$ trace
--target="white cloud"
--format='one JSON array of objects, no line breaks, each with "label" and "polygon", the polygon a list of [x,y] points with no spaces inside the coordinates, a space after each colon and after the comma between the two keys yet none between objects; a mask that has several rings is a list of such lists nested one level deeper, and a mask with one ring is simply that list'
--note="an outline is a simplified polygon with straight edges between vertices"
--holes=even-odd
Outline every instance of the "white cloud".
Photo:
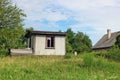
[{"label": "white cloud", "polygon": [[[73,28],[74,31],[76,27],[77,29],[75,30],[79,30],[85,27],[91,27],[95,30],[91,31],[84,31],[92,35],[96,35],[97,32],[99,36],[101,36],[106,33],[106,29],[112,29],[112,31],[116,31],[120,30],[120,0],[12,0],[15,4],[16,2],[18,6],[24,10],[27,15],[27,20],[29,20],[34,21],[39,20],[39,21],[44,19],[49,21],[51,23],[50,26],[60,26],[55,22],[62,20],[68,20],[69,17],[74,17],[72,18],[80,23],[73,25],[71,25],[69,26]],[[42,24],[41,22],[40,24]],[[94,38],[93,40],[95,40]]]},{"label": "white cloud", "polygon": [[[66,19],[66,15],[61,14],[63,13],[57,12],[53,12],[49,10],[49,7],[55,3],[51,2],[51,0],[35,0],[37,1],[33,0],[29,1],[30,0],[13,0],[15,4],[16,3],[20,8],[22,8],[27,15],[27,19],[30,20],[34,20],[47,19],[51,21],[57,21],[61,20]],[[47,11],[44,10],[47,8]]]},{"label": "white cloud", "polygon": [[101,7],[109,7],[120,6],[119,4],[120,2],[119,0],[63,0],[65,1],[61,0],[57,0],[60,5],[66,7],[64,8],[69,8],[67,9],[78,11],[82,9],[96,8]]},{"label": "white cloud", "polygon": [[56,21],[63,20],[67,19],[67,16],[64,15],[59,12],[53,12],[55,13],[51,12],[47,12],[49,13],[45,13],[45,17],[44,18],[50,21]]}]

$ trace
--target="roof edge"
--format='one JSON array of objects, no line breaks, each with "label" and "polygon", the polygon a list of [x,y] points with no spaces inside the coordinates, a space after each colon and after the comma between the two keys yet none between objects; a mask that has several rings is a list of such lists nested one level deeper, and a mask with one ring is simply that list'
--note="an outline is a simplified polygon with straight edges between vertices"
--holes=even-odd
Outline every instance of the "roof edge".
[{"label": "roof edge", "polygon": [[105,49],[107,49],[113,46],[108,46],[110,47],[105,47],[93,48],[91,49],[94,50]]},{"label": "roof edge", "polygon": [[60,32],[48,31],[29,31],[31,30],[27,31],[26,35],[24,36],[26,37],[30,37],[32,35],[48,35],[61,36],[66,36],[66,33],[64,32]]}]

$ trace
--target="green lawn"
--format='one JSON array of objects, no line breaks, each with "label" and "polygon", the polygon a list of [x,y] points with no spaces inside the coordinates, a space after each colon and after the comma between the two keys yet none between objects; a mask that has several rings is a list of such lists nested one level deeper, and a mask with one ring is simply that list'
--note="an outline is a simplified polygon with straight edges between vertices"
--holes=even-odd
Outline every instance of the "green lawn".
[{"label": "green lawn", "polygon": [[14,57],[16,56],[10,57],[1,57],[0,60],[0,80],[120,80],[120,64],[119,62],[115,62],[110,60],[110,61],[100,57],[96,58],[92,56],[93,57],[89,57],[92,55],[80,55],[78,56],[68,56],[64,57],[52,56],[20,56]]}]

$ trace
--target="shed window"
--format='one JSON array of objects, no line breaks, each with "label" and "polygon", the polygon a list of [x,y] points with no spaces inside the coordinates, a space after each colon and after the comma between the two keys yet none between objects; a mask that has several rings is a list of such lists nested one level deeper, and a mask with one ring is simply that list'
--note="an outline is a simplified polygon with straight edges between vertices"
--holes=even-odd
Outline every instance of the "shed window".
[{"label": "shed window", "polygon": [[46,48],[54,48],[55,46],[55,37],[53,36],[47,36],[46,39]]}]

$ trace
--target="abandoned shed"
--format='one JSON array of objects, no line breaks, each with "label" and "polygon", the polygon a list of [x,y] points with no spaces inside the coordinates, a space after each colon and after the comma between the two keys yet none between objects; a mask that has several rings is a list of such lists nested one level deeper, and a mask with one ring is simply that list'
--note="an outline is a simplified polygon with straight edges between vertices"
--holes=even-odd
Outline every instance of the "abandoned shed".
[{"label": "abandoned shed", "polygon": [[112,33],[111,34],[111,30],[109,28],[107,31],[107,34],[106,34],[93,46],[93,50],[106,50],[113,46],[115,44],[117,36],[119,36],[120,35],[120,31]]},{"label": "abandoned shed", "polygon": [[28,31],[26,35],[26,36],[28,39],[28,47],[33,51],[31,52],[35,55],[65,55],[66,51],[66,34],[63,32],[58,32],[44,31]]}]

